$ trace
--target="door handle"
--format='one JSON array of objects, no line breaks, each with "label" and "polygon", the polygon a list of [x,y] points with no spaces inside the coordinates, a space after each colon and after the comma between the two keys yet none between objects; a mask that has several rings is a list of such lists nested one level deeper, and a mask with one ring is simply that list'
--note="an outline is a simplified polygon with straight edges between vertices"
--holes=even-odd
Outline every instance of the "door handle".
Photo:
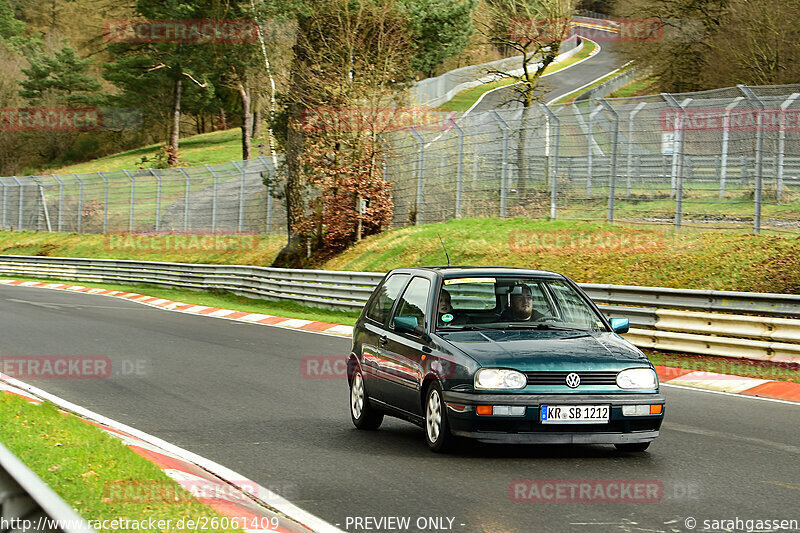
[{"label": "door handle", "polygon": [[380,340],[380,344],[381,346],[385,346],[387,344],[388,340],[389,339],[385,336],[381,336],[379,340]]}]

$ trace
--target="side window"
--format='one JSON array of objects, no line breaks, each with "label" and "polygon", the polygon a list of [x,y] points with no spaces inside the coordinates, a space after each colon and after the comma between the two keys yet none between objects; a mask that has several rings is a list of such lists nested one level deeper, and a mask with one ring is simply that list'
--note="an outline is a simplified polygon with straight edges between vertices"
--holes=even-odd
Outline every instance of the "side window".
[{"label": "side window", "polygon": [[406,282],[409,276],[408,274],[396,274],[389,277],[380,288],[378,294],[367,311],[366,316],[381,323],[383,323],[387,317],[402,288]]},{"label": "side window", "polygon": [[428,311],[428,304],[431,285],[430,281],[424,278],[419,277],[415,277],[409,284],[401,299],[397,312],[395,316],[410,317],[416,318],[418,325],[423,325]]}]

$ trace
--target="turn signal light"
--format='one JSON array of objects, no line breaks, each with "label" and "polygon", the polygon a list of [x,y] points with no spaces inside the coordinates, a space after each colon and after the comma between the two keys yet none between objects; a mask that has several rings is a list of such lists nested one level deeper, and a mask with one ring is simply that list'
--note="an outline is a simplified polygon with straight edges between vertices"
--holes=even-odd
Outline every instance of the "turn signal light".
[{"label": "turn signal light", "polygon": [[654,405],[650,405],[650,414],[653,415],[661,414],[663,409],[663,405],[661,404],[652,404]]},{"label": "turn signal light", "polygon": [[480,415],[492,415],[493,413],[493,407],[489,405],[478,405],[476,409],[477,414]]}]

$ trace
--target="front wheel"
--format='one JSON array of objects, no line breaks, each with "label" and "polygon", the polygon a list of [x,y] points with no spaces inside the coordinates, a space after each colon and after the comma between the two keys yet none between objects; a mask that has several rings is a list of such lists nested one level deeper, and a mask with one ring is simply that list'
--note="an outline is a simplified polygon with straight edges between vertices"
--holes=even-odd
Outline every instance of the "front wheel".
[{"label": "front wheel", "polygon": [[455,438],[450,432],[447,418],[446,405],[442,398],[441,388],[438,383],[434,383],[428,390],[426,397],[425,422],[425,434],[428,447],[435,452],[443,452],[451,449]]},{"label": "front wheel", "polygon": [[615,444],[616,449],[620,451],[627,452],[643,452],[649,447],[650,443],[648,440],[648,442],[630,443]]},{"label": "front wheel", "polygon": [[350,391],[350,408],[351,418],[356,428],[366,430],[375,430],[381,425],[384,415],[369,404],[362,373],[359,369],[355,371],[351,380]]}]

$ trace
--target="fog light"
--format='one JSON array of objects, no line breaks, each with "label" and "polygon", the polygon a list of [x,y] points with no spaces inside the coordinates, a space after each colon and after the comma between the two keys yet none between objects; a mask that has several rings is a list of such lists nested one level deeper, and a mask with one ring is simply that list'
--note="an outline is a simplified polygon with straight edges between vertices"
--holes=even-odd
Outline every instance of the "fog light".
[{"label": "fog light", "polygon": [[493,415],[498,416],[524,416],[525,412],[525,406],[493,406]]},{"label": "fog light", "polygon": [[651,405],[623,405],[622,408],[622,412],[624,416],[643,416],[651,414]]}]

